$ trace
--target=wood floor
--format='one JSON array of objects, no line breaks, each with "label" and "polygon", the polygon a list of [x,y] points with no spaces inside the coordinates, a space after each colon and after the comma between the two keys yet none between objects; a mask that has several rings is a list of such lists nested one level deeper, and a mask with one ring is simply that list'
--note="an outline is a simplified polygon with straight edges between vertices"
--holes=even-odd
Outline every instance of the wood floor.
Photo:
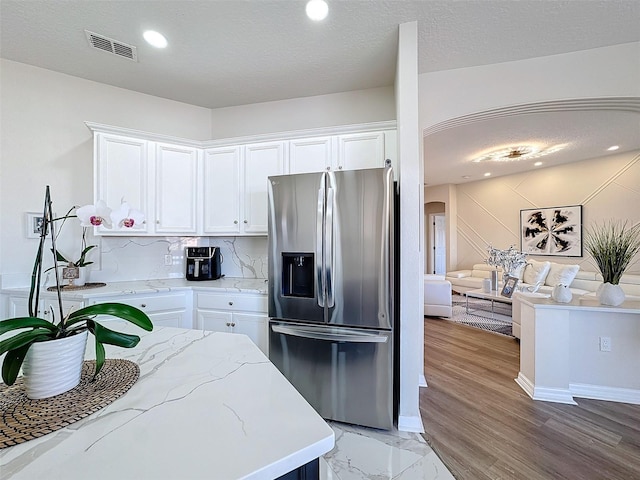
[{"label": "wood floor", "polygon": [[603,401],[576,399],[578,406],[532,401],[514,381],[519,369],[519,343],[514,339],[444,320],[425,318],[425,371],[428,387],[420,389],[420,408],[425,430],[425,438],[458,480],[517,479],[536,480],[565,479],[588,480],[640,480],[640,406]]}]

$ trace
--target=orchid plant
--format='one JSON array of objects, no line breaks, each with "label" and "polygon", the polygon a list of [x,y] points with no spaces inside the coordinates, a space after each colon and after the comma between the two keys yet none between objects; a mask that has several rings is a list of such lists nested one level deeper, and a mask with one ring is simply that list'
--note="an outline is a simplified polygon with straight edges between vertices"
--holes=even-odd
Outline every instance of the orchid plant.
[{"label": "orchid plant", "polygon": [[[71,336],[87,330],[95,337],[96,360],[94,377],[99,373],[105,362],[105,344],[129,348],[136,346],[140,340],[139,336],[113,331],[95,320],[101,315],[110,315],[126,320],[149,332],[153,329],[152,322],[144,312],[129,305],[118,303],[100,303],[65,313],[63,309],[61,292],[62,288],[59,272],[55,269],[57,300],[57,312],[50,306],[51,320],[37,317],[43,262],[44,248],[47,235],[50,235],[52,253],[55,260],[63,258],[57,251],[55,222],[59,220],[66,221],[75,207],[69,210],[68,214],[60,218],[53,218],[49,185],[46,189],[43,215],[44,223],[41,231],[39,247],[36,253],[31,279],[31,286],[29,296],[29,316],[0,320],[0,338],[6,333],[15,332],[15,334],[0,341],[0,355],[6,353],[2,366],[2,378],[7,385],[11,385],[15,382],[29,348],[35,343],[55,340]],[[133,227],[144,222],[144,215],[126,206],[121,206],[115,216],[102,201],[96,204],[76,209],[76,215],[85,229],[90,226],[106,225],[109,218],[114,224]],[[80,260],[86,264],[84,257],[91,247],[84,246]],[[51,357],[51,363],[56,361],[55,354]]]},{"label": "orchid plant", "polygon": [[[115,225],[118,228],[140,228],[144,225],[145,219],[143,212],[131,207],[127,202],[122,201],[120,206],[117,210],[113,210],[102,200],[98,200],[95,204],[91,204],[80,207],[73,206],[63,217],[53,219],[53,221],[62,220],[62,224],[59,233],[66,220],[75,216],[80,220],[80,226],[82,227],[81,250],[79,259],[75,261],[69,260],[57,250],[56,255],[56,261],[65,263],[75,267],[83,267],[94,263],[86,260],[86,255],[97,245],[91,245],[87,246],[86,237],[88,228],[101,226],[110,229]],[[76,210],[75,215],[71,215],[71,211]]]}]

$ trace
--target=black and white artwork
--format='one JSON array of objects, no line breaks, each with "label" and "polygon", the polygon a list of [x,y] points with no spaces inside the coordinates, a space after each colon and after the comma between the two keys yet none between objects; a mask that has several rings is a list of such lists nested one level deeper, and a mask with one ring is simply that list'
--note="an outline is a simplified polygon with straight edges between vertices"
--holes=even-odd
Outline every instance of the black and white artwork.
[{"label": "black and white artwork", "polygon": [[521,244],[521,251],[531,255],[582,257],[582,205],[570,206],[529,209],[520,211]]}]

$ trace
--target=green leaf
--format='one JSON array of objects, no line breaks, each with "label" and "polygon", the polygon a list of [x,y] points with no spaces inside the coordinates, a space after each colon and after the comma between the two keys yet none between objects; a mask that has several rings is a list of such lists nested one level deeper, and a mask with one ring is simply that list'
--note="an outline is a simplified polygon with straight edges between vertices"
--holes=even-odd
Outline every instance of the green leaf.
[{"label": "green leaf", "polygon": [[15,349],[8,351],[4,359],[2,367],[2,378],[6,385],[10,386],[14,384],[19,372],[27,352],[31,345],[31,343]]},{"label": "green leaf", "polygon": [[100,315],[109,315],[124,319],[140,327],[147,331],[153,330],[153,324],[147,315],[137,308],[127,305],[119,303],[101,303],[79,309],[71,313],[67,319],[66,324],[69,325],[85,320],[89,317]]},{"label": "green leaf", "polygon": [[40,327],[48,329],[53,332],[57,332],[57,327],[49,321],[36,317],[19,317],[0,321],[0,335],[13,330],[24,328],[36,328]]},{"label": "green leaf", "polygon": [[0,355],[11,350],[17,349],[23,346],[32,344],[33,342],[56,338],[55,334],[51,331],[40,329],[35,329],[17,334],[0,342]]},{"label": "green leaf", "polygon": [[95,347],[96,355],[96,360],[94,376],[93,378],[95,378],[101,370],[104,364],[105,360],[105,349],[102,343],[99,342],[96,337],[96,343]]},{"label": "green leaf", "polygon": [[131,348],[136,346],[140,340],[140,336],[122,333],[111,330],[96,322],[93,322],[93,333],[96,339],[96,341],[105,344],[115,345],[126,348]]}]

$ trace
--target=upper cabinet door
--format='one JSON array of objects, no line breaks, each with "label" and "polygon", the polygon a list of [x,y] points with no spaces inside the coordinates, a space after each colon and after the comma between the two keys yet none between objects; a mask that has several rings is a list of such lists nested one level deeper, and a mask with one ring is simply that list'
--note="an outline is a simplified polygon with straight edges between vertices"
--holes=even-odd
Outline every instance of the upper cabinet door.
[{"label": "upper cabinet door", "polygon": [[95,165],[96,183],[95,200],[104,200],[108,206],[114,209],[118,208],[123,200],[128,202],[131,207],[141,210],[145,215],[146,221],[142,228],[131,229],[125,228],[108,230],[103,227],[98,227],[97,232],[102,234],[127,235],[146,233],[149,231],[149,222],[153,217],[148,200],[149,196],[148,188],[149,142],[135,138],[106,134],[96,134],[96,154]]},{"label": "upper cabinet door", "polygon": [[203,211],[203,233],[208,234],[238,234],[241,228],[240,211],[240,182],[241,146],[231,146],[228,147],[213,148],[204,150],[203,167],[203,196],[204,200]]},{"label": "upper cabinet door", "polygon": [[384,132],[371,132],[366,133],[343,135],[338,135],[338,162],[337,169],[343,169],[350,170],[372,168],[383,167],[385,163],[385,153]]},{"label": "upper cabinet door", "polygon": [[267,204],[267,185],[268,177],[274,175],[282,175],[285,171],[285,142],[269,142],[245,145],[245,156],[243,164],[243,183],[244,187],[243,204],[243,232],[253,234],[267,234],[267,217],[268,213]]},{"label": "upper cabinet door", "polygon": [[198,152],[196,148],[157,143],[155,151],[155,229],[156,233],[177,234],[197,234],[197,191],[198,169]]},{"label": "upper cabinet door", "polygon": [[314,137],[308,138],[294,139],[289,141],[289,174],[303,173],[320,172],[331,169],[332,165],[333,151],[334,142],[332,137]]}]

